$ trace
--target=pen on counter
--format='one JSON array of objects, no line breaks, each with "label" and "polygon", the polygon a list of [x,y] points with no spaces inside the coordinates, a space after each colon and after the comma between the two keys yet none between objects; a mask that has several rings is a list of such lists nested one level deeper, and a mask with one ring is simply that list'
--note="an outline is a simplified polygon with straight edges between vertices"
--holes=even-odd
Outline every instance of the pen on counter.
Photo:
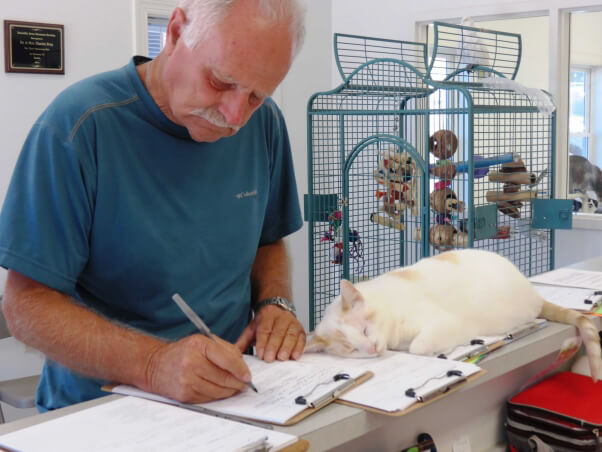
[{"label": "pen on counter", "polygon": [[[201,334],[209,338],[213,341],[217,343],[218,342],[212,334],[209,328],[197,314],[190,307],[178,293],[175,293],[172,297],[173,300],[182,311],[188,318],[197,328]],[[257,393],[258,391],[257,389],[251,381],[246,382],[247,386]]]}]

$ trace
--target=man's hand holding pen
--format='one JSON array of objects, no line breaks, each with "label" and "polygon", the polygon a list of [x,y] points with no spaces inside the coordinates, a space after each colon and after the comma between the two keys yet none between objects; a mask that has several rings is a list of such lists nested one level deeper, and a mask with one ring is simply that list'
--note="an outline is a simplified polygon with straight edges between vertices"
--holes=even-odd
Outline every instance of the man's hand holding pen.
[{"label": "man's hand holding pen", "polygon": [[142,389],[185,403],[200,403],[229,397],[240,391],[247,389],[247,382],[251,382],[251,374],[242,357],[242,353],[238,347],[214,336],[216,340],[200,334],[194,334],[175,342],[163,344],[155,349],[148,360],[146,370],[146,383]]}]

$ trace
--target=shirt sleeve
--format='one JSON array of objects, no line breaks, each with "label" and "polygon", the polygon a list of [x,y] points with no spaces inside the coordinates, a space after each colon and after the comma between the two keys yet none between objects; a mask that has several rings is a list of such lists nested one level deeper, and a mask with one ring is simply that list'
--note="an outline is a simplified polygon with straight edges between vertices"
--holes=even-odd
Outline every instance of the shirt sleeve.
[{"label": "shirt sleeve", "polygon": [[260,246],[274,242],[300,229],[302,225],[302,220],[295,177],[290,143],[284,119],[278,107],[270,101],[268,105],[271,138],[270,163],[270,182],[269,195],[260,242]]},{"label": "shirt sleeve", "polygon": [[84,163],[86,159],[75,150],[72,142],[51,126],[38,122],[30,131],[15,167],[0,217],[0,266],[11,269],[54,289],[71,295],[75,294],[76,281],[88,259],[88,237],[93,211],[93,195],[89,176],[93,169]]}]

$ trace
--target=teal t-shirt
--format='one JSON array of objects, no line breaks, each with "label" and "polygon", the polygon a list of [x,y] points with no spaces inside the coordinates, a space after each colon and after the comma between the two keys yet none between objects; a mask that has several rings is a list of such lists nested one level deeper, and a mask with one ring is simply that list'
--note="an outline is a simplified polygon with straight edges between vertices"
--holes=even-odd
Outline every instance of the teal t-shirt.
[{"label": "teal t-shirt", "polygon": [[[268,99],[236,135],[210,143],[198,143],[190,139],[187,130],[171,122],[158,108],[140,81],[134,65],[142,61],[136,57],[125,67],[85,79],[60,93],[31,129],[16,165],[0,217],[0,264],[72,297],[105,316],[166,339],[177,339],[196,332],[194,327],[170,298],[177,291],[199,313],[214,333],[233,343],[247,324],[250,305],[250,271],[258,246],[274,242],[300,228],[302,223],[288,137],[283,117],[274,103]],[[38,390],[37,403],[40,410],[52,409],[104,395],[99,387],[106,382],[87,378],[47,359]]]}]

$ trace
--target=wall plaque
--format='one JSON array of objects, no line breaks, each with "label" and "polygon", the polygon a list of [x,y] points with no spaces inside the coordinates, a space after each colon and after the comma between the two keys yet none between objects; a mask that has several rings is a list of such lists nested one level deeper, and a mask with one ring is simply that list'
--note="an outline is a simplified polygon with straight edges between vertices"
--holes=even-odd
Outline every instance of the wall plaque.
[{"label": "wall plaque", "polygon": [[60,25],[4,20],[5,62],[5,72],[64,74],[64,26]]}]

